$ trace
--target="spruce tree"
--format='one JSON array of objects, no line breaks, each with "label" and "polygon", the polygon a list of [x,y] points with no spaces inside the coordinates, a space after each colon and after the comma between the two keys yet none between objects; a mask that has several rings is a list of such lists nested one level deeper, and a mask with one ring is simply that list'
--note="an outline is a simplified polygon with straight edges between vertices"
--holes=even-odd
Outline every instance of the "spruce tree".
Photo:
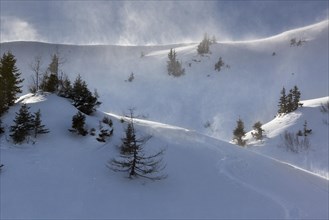
[{"label": "spruce tree", "polygon": [[57,54],[53,54],[51,60],[51,61],[43,77],[40,87],[43,91],[54,93],[58,91],[59,82],[58,70],[59,72],[59,57]]},{"label": "spruce tree", "polygon": [[237,126],[234,130],[233,133],[234,137],[233,135],[233,140],[237,145],[241,146],[245,146],[246,142],[246,140],[243,140],[243,136],[244,137],[246,133],[244,129],[244,125],[243,121],[239,118],[237,122]]},{"label": "spruce tree", "polygon": [[210,52],[209,47],[211,45],[211,41],[208,36],[206,32],[203,39],[198,46],[197,50],[198,54],[202,55],[206,54]]},{"label": "spruce tree", "polygon": [[225,64],[222,59],[222,57],[220,57],[218,61],[215,65],[215,71],[216,69],[219,73],[221,69]]},{"label": "spruce tree", "polygon": [[76,79],[73,86],[71,94],[71,97],[73,101],[73,104],[77,109],[86,114],[89,115],[95,111],[97,107],[102,103],[97,100],[97,94],[93,95],[87,87],[87,86],[86,82],[82,80],[80,74]]},{"label": "spruce tree", "polygon": [[2,125],[2,121],[0,117],[0,134],[4,133],[4,127]]},{"label": "spruce tree", "polygon": [[89,133],[88,132],[85,128],[85,115],[84,115],[80,112],[77,113],[77,114],[72,117],[72,129],[69,129],[70,132],[73,132],[83,136],[85,136]]},{"label": "spruce tree", "polygon": [[301,93],[296,85],[295,85],[292,90],[291,92],[292,94],[292,101],[293,111],[297,110],[298,108],[301,95]]},{"label": "spruce tree", "polygon": [[289,113],[295,110],[294,108],[293,99],[292,90],[289,90],[289,92],[287,96],[286,97],[286,109],[285,113]]},{"label": "spruce tree", "polygon": [[58,93],[59,96],[67,98],[71,98],[72,96],[72,87],[71,82],[68,77],[68,76],[65,75],[61,81],[60,82],[61,85],[60,86]]},{"label": "spruce tree", "polygon": [[34,113],[33,121],[32,126],[32,127],[34,138],[36,138],[38,134],[44,134],[49,133],[49,131],[46,127],[45,129],[45,125],[42,124],[41,117],[41,113],[39,109],[38,111]]},{"label": "spruce tree", "polygon": [[119,158],[112,159],[108,164],[108,167],[112,170],[116,172],[122,172],[127,173],[129,178],[137,177],[141,177],[153,180],[160,180],[166,178],[166,175],[160,173],[165,167],[162,163],[162,156],[165,150],[160,150],[159,152],[149,156],[146,156],[143,146],[152,137],[148,136],[137,138],[136,136],[136,132],[134,128],[133,115],[131,111],[130,120],[125,131],[126,136],[122,140],[121,150]]},{"label": "spruce tree", "polygon": [[18,113],[16,113],[16,116],[14,121],[15,123],[12,127],[11,125],[10,131],[13,132],[9,135],[13,138],[14,143],[22,143],[30,133],[31,130],[33,125],[33,117],[30,113],[29,111],[29,107],[25,104],[23,104],[20,109]]},{"label": "spruce tree", "polygon": [[21,74],[16,66],[16,59],[14,55],[10,52],[6,52],[8,53],[4,53],[0,61],[0,115],[1,117],[4,113],[4,112],[8,110],[8,108],[14,104],[16,99],[17,99],[16,95],[22,92],[21,87],[23,86],[19,85],[24,81],[20,78]]},{"label": "spruce tree", "polygon": [[261,140],[263,138],[263,134],[264,130],[262,128],[262,123],[260,121],[256,122],[253,126],[253,130],[254,128],[255,132],[252,132],[252,136],[257,140]]},{"label": "spruce tree", "polygon": [[287,98],[284,86],[283,89],[281,91],[281,96],[280,98],[278,108],[279,106],[278,114],[285,114],[287,111]]},{"label": "spruce tree", "polygon": [[181,64],[176,58],[176,54],[175,50],[171,49],[170,48],[170,52],[168,54],[168,58],[169,60],[167,62],[167,68],[168,74],[174,76],[174,77],[178,77],[184,74],[185,73],[185,69],[182,68]]}]

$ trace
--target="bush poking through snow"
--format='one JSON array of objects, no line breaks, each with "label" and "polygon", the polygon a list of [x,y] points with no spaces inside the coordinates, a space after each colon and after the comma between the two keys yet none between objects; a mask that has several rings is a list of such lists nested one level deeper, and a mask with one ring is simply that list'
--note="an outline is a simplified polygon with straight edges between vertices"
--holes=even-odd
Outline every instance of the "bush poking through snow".
[{"label": "bush poking through snow", "polygon": [[215,71],[216,69],[219,73],[221,69],[225,64],[224,61],[223,62],[222,57],[220,57],[218,61],[215,65]]},{"label": "bush poking through snow", "polygon": [[[102,121],[99,122],[99,128],[100,132],[96,140],[100,142],[106,142],[106,138],[111,137],[113,134],[114,129],[112,128],[113,124],[112,120],[105,116]],[[108,128],[104,128],[103,123],[108,126]]]},{"label": "bush poking through snow", "polygon": [[307,136],[304,136],[302,137],[297,134],[286,131],[285,132],[282,139],[283,139],[283,147],[284,147],[289,151],[296,153],[298,153],[302,151],[307,150],[310,148],[310,144],[309,140]]},{"label": "bush poking through snow", "polygon": [[329,113],[329,102],[328,100],[325,104],[321,103],[320,111],[323,113]]},{"label": "bush poking through snow", "polygon": [[329,102],[328,100],[325,104],[321,103],[320,111],[325,114],[328,114],[326,118],[324,120],[323,118],[323,123],[327,125],[329,125],[328,119],[329,113]]}]

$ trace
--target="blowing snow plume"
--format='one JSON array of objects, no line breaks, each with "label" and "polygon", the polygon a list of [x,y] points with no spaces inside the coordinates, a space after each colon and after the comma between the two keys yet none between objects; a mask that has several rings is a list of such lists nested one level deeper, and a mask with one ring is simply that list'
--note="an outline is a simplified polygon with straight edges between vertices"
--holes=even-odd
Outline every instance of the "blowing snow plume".
[{"label": "blowing snow plume", "polygon": [[80,44],[100,44],[141,45],[183,43],[200,41],[204,33],[215,35],[218,40],[240,40],[267,37],[294,28],[311,24],[328,18],[328,4],[324,1],[268,1],[264,2],[256,1],[18,1],[1,1],[1,42],[15,41],[19,40],[26,41],[43,41],[51,43]]}]

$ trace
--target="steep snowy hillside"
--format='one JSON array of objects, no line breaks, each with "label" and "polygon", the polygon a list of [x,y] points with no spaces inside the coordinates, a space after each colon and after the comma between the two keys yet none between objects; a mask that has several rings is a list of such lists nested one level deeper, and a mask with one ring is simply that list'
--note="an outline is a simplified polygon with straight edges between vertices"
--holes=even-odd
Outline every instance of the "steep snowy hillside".
[{"label": "steep snowy hillside", "polygon": [[[246,138],[249,144],[249,149],[271,157],[309,171],[329,179],[329,142],[328,138],[329,130],[329,117],[328,112],[321,112],[321,106],[326,106],[329,101],[329,97],[314,99],[300,102],[304,105],[296,111],[282,116],[277,116],[276,118],[262,126],[265,131],[265,138],[261,141],[255,141],[252,136],[251,132],[247,133]],[[290,132],[295,138],[295,134],[299,131],[304,131],[305,121],[306,123],[307,130],[313,130],[307,135],[308,145],[295,144],[294,148],[288,147],[284,137],[285,132]],[[303,141],[305,137],[301,136],[298,140]]]},{"label": "steep snowy hillside", "polygon": [[[22,42],[0,43],[0,53],[10,50],[17,58],[18,66],[26,80],[24,86],[26,92],[32,71],[28,68],[35,56],[41,56],[43,61],[43,69],[47,68],[51,54],[58,53],[65,61],[60,70],[69,75],[72,81],[79,74],[86,80],[91,88],[97,89],[103,102],[100,110],[117,114],[121,114],[129,108],[135,107],[138,114],[148,115],[148,119],[186,128],[226,140],[230,140],[232,136],[232,131],[239,116],[244,120],[246,126],[250,128],[253,123],[259,120],[263,122],[271,120],[277,111],[277,104],[281,87],[291,88],[296,84],[302,93],[302,99],[307,99],[328,96],[328,20],[317,24],[283,33],[266,39],[244,42],[219,42],[210,46],[211,54],[203,56],[197,55],[196,49],[198,44],[183,44],[160,46],[138,46],[134,47],[116,46],[90,46],[56,45],[33,42]],[[175,48],[186,72],[184,76],[177,78],[169,76],[166,69],[167,55],[170,48]],[[213,69],[220,56],[229,67],[223,68],[219,73]],[[301,40],[302,46],[290,46],[291,39]],[[131,82],[126,81],[132,72],[136,78]]]},{"label": "steep snowy hillside", "polygon": [[[34,96],[29,94],[19,98],[19,102],[2,118],[7,130],[21,104],[26,103],[31,109],[31,113],[41,109],[43,123],[50,129],[50,133],[40,136],[35,143],[24,143],[20,145],[14,145],[7,134],[0,137],[0,160],[5,166],[0,175],[0,219],[112,219],[125,218],[152,219],[159,218],[163,219],[178,218],[192,219],[225,218],[270,219],[300,218],[311,219],[328,218],[328,180],[316,176],[236,146],[203,135],[196,132],[164,124],[143,120],[136,121],[139,134],[150,134],[154,136],[146,147],[147,152],[164,147],[166,151],[164,157],[167,166],[164,172],[168,174],[168,178],[158,182],[140,179],[132,180],[110,170],[105,166],[106,162],[118,154],[117,146],[123,134],[124,125],[120,121],[120,116],[111,115],[114,125],[114,136],[105,144],[97,142],[94,136],[81,137],[69,132],[72,117],[77,111],[68,100],[48,94]],[[97,127],[104,113],[98,112],[93,116],[87,116],[87,128]]]}]

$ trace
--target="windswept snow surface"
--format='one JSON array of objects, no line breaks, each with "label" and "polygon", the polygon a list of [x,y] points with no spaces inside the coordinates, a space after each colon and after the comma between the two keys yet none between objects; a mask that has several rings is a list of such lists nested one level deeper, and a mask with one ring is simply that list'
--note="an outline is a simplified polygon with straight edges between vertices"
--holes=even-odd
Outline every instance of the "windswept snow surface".
[{"label": "windswept snow surface", "polygon": [[[248,141],[249,146],[248,148],[259,153],[263,154],[306,170],[323,177],[329,180],[329,141],[328,137],[329,131],[329,112],[321,112],[321,105],[326,105],[329,101],[329,97],[323,97],[323,98],[301,101],[303,106],[294,112],[281,116],[277,116],[276,118],[261,127],[265,130],[265,138],[261,141],[255,141],[252,137],[251,132],[247,133],[246,138]],[[295,134],[300,130],[303,132],[305,120],[307,123],[307,129],[312,129],[312,132],[307,137],[309,141],[309,149],[301,149],[299,153],[291,152],[286,146],[284,140],[284,135],[285,131]],[[304,137],[300,137],[301,141]]]},{"label": "windswept snow surface", "polygon": [[[243,42],[221,42],[211,45],[211,54],[201,56],[196,53],[198,43],[157,46],[91,46],[57,45],[34,42],[13,42],[0,44],[0,54],[9,50],[14,54],[25,81],[23,94],[26,94],[32,72],[29,67],[35,56],[41,56],[44,70],[50,62],[51,53],[60,53],[63,63],[60,69],[73,81],[79,73],[88,84],[89,88],[97,90],[103,103],[95,115],[86,117],[87,129],[98,128],[100,120],[107,114],[114,120],[114,136],[105,144],[98,143],[93,136],[79,137],[67,130],[71,127],[72,117],[77,111],[68,100],[49,94],[25,95],[1,118],[7,132],[0,137],[0,162],[6,164],[0,174],[0,219],[110,219],[126,218],[153,219],[157,218],[216,219],[222,218],[275,219],[301,218],[308,219],[328,219],[328,126],[323,121],[329,117],[319,111],[319,103],[328,99],[328,20],[317,24],[283,33],[270,38]],[[131,108],[135,108],[135,114],[147,117],[135,120],[139,135],[148,134],[153,136],[146,147],[147,153],[155,152],[159,149],[166,148],[164,159],[167,165],[165,172],[169,178],[158,182],[151,182],[143,179],[131,180],[118,173],[111,172],[106,166],[107,161],[118,155],[117,147],[120,143],[125,125],[120,122],[121,117]],[[31,107],[31,113],[41,109],[42,121],[51,132],[21,145],[14,145],[9,136],[9,129],[22,102]],[[264,124],[266,138],[261,142],[253,141],[249,132],[249,147],[243,148],[230,144],[233,130],[239,117],[245,122],[246,130],[259,120]],[[301,129],[305,120],[313,131],[309,137],[311,145],[309,150],[294,154],[281,147],[281,135],[286,131],[295,132]],[[293,113],[275,118],[280,92],[283,86],[288,90],[295,85],[301,90],[304,106]],[[185,75],[176,79],[168,75],[166,70],[167,54],[174,47],[185,69]],[[213,69],[220,56],[227,65],[219,73]],[[305,41],[300,47],[289,46],[292,38]],[[135,78],[131,83],[126,81],[133,71]]]},{"label": "windswept snow surface", "polygon": [[[28,65],[33,61],[35,56],[41,56],[44,70],[50,62],[51,54],[58,53],[62,58],[62,64],[60,68],[73,81],[79,73],[92,90],[96,88],[103,102],[100,111],[111,112],[119,115],[131,108],[136,108],[136,113],[146,115],[151,120],[186,128],[228,141],[231,139],[236,120],[241,117],[249,128],[257,120],[264,122],[271,120],[277,111],[277,104],[283,85],[288,90],[296,84],[302,93],[302,99],[309,99],[328,96],[328,20],[317,24],[283,33],[263,40],[240,42],[219,42],[210,46],[211,53],[204,56],[197,55],[197,44],[181,44],[158,46],[115,46],[99,45],[91,46],[57,45],[34,42],[20,42],[0,43],[0,53],[10,50],[17,57],[18,67],[26,80],[24,87],[26,93],[32,73]],[[175,78],[167,74],[167,55],[170,48],[174,48],[180,61],[185,69],[185,76]],[[224,67],[220,72],[215,71],[214,67],[220,56],[229,67]],[[292,38],[305,41],[301,46],[289,46]],[[127,82],[128,77],[133,71],[135,78],[133,82]]]},{"label": "windswept snow surface", "polygon": [[[31,108],[31,113],[41,109],[43,121],[51,132],[38,138],[34,144],[15,145],[7,141],[5,136],[1,136],[1,162],[5,164],[5,168],[0,175],[1,180],[0,219],[116,219],[120,218],[157,219],[185,218],[189,219],[228,218],[276,219],[293,218],[306,218],[311,219],[328,218],[328,180],[315,176],[233,145],[203,135],[196,132],[146,120],[135,120],[139,135],[150,134],[154,136],[146,147],[148,153],[160,148],[166,148],[164,159],[167,165],[165,171],[168,175],[167,179],[157,182],[151,182],[143,179],[131,180],[118,173],[112,172],[105,166],[106,162],[118,154],[117,146],[123,134],[123,124],[116,117],[112,117],[115,130],[114,135],[107,144],[97,142],[93,136],[79,137],[66,131],[70,127],[72,115],[78,111],[66,100],[53,95],[45,94],[35,96],[27,95],[20,99],[16,106],[12,108],[4,118],[4,125],[10,125],[15,114],[21,103],[27,103]],[[98,111],[94,116],[87,116],[87,128],[96,127],[104,114]]]}]

